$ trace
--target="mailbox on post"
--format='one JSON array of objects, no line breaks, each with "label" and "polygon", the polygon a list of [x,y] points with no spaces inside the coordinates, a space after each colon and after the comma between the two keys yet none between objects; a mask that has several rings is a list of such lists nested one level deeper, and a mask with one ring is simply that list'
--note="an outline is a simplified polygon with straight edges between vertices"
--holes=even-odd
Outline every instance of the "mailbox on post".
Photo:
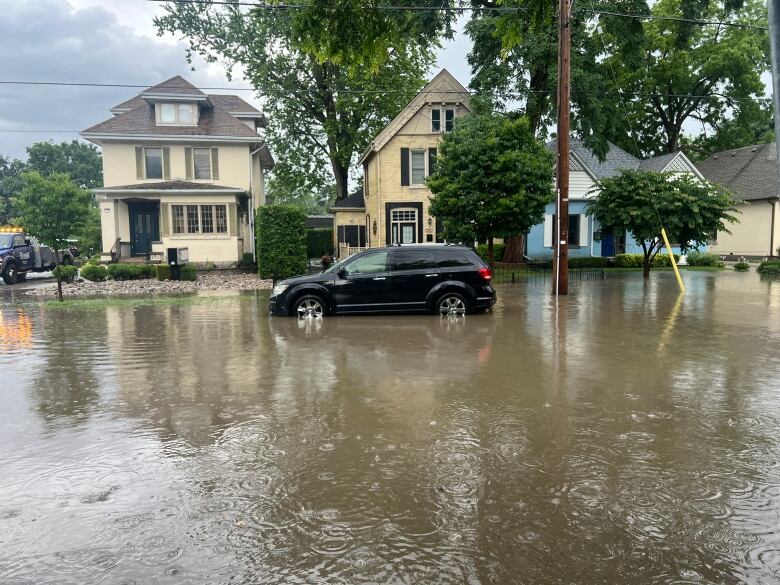
[{"label": "mailbox on post", "polygon": [[181,266],[187,263],[189,259],[188,248],[167,248],[167,262],[170,267],[171,280],[180,280],[181,274]]}]

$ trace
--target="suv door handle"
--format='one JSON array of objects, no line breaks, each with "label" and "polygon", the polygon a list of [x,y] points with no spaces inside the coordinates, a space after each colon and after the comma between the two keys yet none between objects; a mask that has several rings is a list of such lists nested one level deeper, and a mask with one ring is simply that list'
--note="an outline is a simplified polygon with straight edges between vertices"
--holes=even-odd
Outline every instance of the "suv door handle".
[{"label": "suv door handle", "polygon": [[374,277],[373,280],[376,281],[382,281],[386,280],[386,277]]},{"label": "suv door handle", "polygon": [[439,275],[437,274],[427,274],[424,276],[429,277],[435,277]]}]

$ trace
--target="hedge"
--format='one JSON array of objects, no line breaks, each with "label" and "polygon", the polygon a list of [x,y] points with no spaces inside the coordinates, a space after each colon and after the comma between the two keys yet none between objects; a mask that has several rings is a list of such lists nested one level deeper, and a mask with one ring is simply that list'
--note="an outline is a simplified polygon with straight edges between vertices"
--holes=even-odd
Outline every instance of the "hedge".
[{"label": "hedge", "polygon": [[308,258],[320,258],[325,255],[330,256],[334,255],[333,234],[333,228],[317,228],[306,230],[307,246],[307,254]]},{"label": "hedge", "polygon": [[716,254],[708,253],[703,253],[692,249],[686,256],[687,264],[693,266],[725,267],[725,263]]},{"label": "hedge", "polygon": [[780,274],[780,260],[767,260],[760,263],[757,269],[758,273],[763,274]]},{"label": "hedge", "polygon": [[[155,265],[149,265],[153,268],[155,278],[160,281],[171,280],[171,267],[166,264],[157,264]],[[197,278],[197,271],[194,265],[190,264],[187,264],[180,267],[180,280],[185,281],[195,281]]]},{"label": "hedge", "polygon": [[572,257],[568,259],[568,264],[569,268],[602,268],[610,266],[611,263],[609,258],[605,257]]},{"label": "hedge", "polygon": [[155,276],[157,280],[161,281],[170,280],[170,266],[166,264],[156,264],[154,266],[155,272]]},{"label": "hedge", "polygon": [[105,281],[108,276],[108,271],[106,266],[94,264],[90,261],[81,268],[81,275],[84,279],[95,282],[100,282]]},{"label": "hedge", "polygon": [[72,283],[75,279],[78,273],[78,268],[74,266],[59,264],[61,265],[56,266],[52,273],[54,277],[63,282]]},{"label": "hedge", "polygon": [[269,278],[275,281],[297,275],[306,273],[307,263],[307,240],[305,224],[306,214],[301,208],[290,205],[267,205],[259,208],[256,220],[256,238],[258,271],[261,278]]},{"label": "hedge", "polygon": [[[614,263],[614,267],[625,268],[642,268],[644,264],[644,254],[620,254],[615,256]],[[654,258],[652,264],[653,267],[671,267],[671,263],[667,252],[659,252]],[[674,254],[675,262],[679,262],[680,254]]]},{"label": "hedge", "polygon": [[109,277],[117,281],[144,279],[154,277],[155,273],[154,265],[146,264],[128,264],[119,263],[108,265],[107,269]]},{"label": "hedge", "polygon": [[748,262],[744,261],[738,261],[734,266],[734,270],[740,272],[746,272],[750,270],[750,265]]}]

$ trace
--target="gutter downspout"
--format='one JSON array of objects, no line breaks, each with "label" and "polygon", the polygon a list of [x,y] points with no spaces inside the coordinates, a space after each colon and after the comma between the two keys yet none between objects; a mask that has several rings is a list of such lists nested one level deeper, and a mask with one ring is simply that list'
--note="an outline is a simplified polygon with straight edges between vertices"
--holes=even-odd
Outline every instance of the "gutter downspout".
[{"label": "gutter downspout", "polygon": [[780,198],[769,202],[772,207],[771,215],[770,230],[770,245],[769,256],[770,258],[774,257],[775,245],[774,238],[775,232],[776,210],[777,205]]}]

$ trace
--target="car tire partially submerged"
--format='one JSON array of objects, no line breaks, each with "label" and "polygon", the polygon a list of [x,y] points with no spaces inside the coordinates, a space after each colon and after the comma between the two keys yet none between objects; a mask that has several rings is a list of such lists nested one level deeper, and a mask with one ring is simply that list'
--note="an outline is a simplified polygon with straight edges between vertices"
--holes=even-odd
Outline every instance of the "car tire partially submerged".
[{"label": "car tire partially submerged", "polygon": [[435,306],[435,312],[443,316],[458,316],[465,315],[468,311],[467,300],[460,294],[453,292],[448,292],[440,297]]},{"label": "car tire partially submerged", "polygon": [[299,319],[310,318],[321,318],[326,315],[325,303],[321,298],[315,295],[304,295],[295,301],[293,308],[292,314],[297,316]]}]

